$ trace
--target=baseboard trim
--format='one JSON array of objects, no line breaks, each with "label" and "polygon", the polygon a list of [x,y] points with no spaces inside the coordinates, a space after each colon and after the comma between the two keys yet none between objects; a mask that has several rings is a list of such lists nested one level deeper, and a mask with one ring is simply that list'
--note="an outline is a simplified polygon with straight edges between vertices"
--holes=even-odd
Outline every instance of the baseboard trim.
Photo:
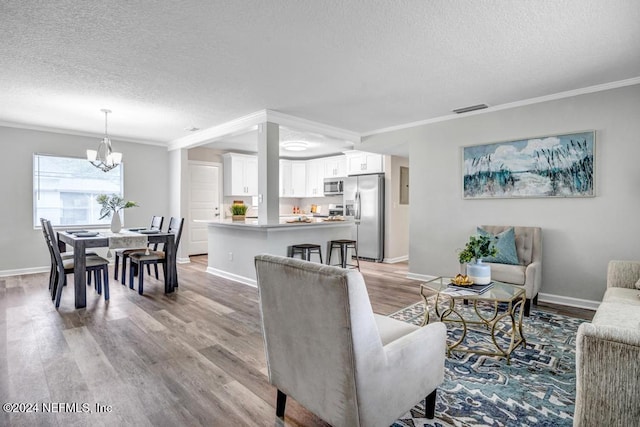
[{"label": "baseboard trim", "polygon": [[14,276],[32,274],[42,273],[50,271],[50,267],[37,267],[27,268],[21,269],[7,270],[0,271],[0,277]]},{"label": "baseboard trim", "polygon": [[543,302],[573,307],[592,310],[596,311],[600,304],[600,301],[595,301],[576,298],[552,294],[544,293],[538,293],[538,301]]},{"label": "baseboard trim", "polygon": [[249,278],[231,273],[224,271],[211,267],[207,267],[206,272],[215,276],[235,281],[252,287],[257,288],[257,281]]},{"label": "baseboard trim", "polygon": [[406,256],[402,256],[393,258],[385,258],[383,259],[383,263],[387,263],[391,264],[396,263],[407,261],[408,261],[409,258],[408,255],[404,255]]},{"label": "baseboard trim", "polygon": [[177,264],[185,264],[190,263],[190,258],[188,257],[184,258],[177,258],[176,261]]}]

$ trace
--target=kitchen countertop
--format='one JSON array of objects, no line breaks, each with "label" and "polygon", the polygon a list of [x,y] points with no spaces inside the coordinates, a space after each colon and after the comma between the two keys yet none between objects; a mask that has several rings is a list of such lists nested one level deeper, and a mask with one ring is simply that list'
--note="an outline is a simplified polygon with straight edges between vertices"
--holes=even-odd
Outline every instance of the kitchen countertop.
[{"label": "kitchen countertop", "polygon": [[306,227],[324,227],[347,226],[355,225],[352,219],[348,218],[342,221],[325,221],[324,218],[318,218],[308,217],[312,222],[296,221],[298,222],[287,222],[296,217],[282,217],[278,224],[258,224],[258,220],[251,218],[244,221],[232,221],[231,219],[211,220],[194,220],[194,222],[200,223],[204,223],[210,226],[219,227],[234,227],[246,229],[248,228],[259,229],[283,228]]}]

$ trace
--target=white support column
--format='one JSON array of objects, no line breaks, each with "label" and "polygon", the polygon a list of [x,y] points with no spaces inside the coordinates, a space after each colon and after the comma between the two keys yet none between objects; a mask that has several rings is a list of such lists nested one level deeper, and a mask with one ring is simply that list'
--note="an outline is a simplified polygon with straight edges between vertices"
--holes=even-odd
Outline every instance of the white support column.
[{"label": "white support column", "polygon": [[[178,248],[177,259],[177,263],[190,263],[188,254],[189,252],[188,244],[189,240],[190,226],[188,220],[188,188],[189,184],[188,157],[188,149],[177,149],[169,152],[169,215],[175,217],[185,217],[181,240]],[[165,218],[163,229],[168,228],[169,218]]]},{"label": "white support column", "polygon": [[279,126],[277,123],[266,122],[258,125],[258,224],[277,224],[279,220]]}]

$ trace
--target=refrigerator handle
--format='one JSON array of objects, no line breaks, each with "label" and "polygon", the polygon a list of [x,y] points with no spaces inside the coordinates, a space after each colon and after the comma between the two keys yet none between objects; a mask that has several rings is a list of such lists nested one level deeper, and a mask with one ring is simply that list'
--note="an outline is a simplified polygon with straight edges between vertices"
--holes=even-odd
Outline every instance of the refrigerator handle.
[{"label": "refrigerator handle", "polygon": [[358,190],[355,195],[355,220],[360,220],[361,218],[361,202],[360,193]]}]

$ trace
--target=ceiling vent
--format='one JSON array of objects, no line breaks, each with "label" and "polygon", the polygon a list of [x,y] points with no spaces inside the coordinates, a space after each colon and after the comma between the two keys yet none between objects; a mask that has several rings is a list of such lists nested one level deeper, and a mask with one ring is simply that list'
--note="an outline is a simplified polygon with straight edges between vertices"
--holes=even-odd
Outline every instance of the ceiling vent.
[{"label": "ceiling vent", "polygon": [[477,104],[479,105],[475,105],[456,109],[452,110],[454,113],[459,114],[465,113],[469,112],[488,108],[488,105],[484,104]]}]

